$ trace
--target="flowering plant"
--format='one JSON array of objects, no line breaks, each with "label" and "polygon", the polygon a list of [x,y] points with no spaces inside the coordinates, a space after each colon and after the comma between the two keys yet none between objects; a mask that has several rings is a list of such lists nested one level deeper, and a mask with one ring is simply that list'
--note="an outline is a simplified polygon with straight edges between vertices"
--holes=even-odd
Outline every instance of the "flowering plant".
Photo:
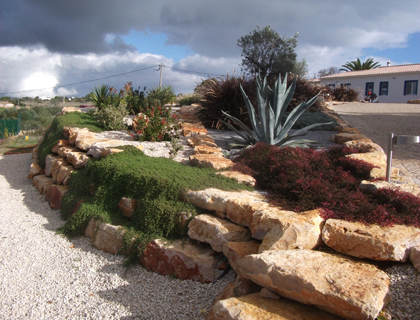
[{"label": "flowering plant", "polygon": [[133,128],[134,134],[131,134],[135,140],[144,141],[170,141],[172,138],[177,137],[177,130],[179,129],[180,125],[177,115],[171,113],[171,108],[164,108],[160,107],[147,107],[143,113],[139,113],[133,120]]}]

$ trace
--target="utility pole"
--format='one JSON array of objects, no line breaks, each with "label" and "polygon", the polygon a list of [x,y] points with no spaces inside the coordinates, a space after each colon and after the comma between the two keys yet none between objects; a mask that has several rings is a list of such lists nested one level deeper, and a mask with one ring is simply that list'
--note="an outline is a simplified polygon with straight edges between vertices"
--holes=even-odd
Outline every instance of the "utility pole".
[{"label": "utility pole", "polygon": [[160,77],[159,88],[163,87],[162,86],[162,75],[163,67],[163,63],[161,63],[159,67],[160,71]]}]

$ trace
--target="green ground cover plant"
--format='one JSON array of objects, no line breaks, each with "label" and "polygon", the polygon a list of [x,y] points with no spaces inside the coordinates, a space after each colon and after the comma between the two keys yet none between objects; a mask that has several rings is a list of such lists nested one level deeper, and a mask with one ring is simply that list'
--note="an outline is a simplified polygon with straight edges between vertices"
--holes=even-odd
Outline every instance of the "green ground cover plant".
[{"label": "green ground cover plant", "polygon": [[345,155],[359,152],[355,149],[345,148],[341,146],[319,151],[313,149],[293,148],[288,147],[282,148],[258,142],[255,146],[244,150],[243,154],[235,160],[234,169],[253,176],[256,180],[256,187],[268,191],[271,200],[285,209],[298,212],[320,208],[325,219],[332,218],[388,226],[399,224],[420,227],[420,198],[406,192],[387,189],[381,189],[372,193],[360,191],[359,186],[362,180],[370,180],[369,174],[374,166],[363,161],[344,157]]},{"label": "green ground cover plant", "polygon": [[63,133],[63,129],[65,126],[74,127],[88,128],[91,132],[102,132],[103,130],[99,125],[96,118],[93,114],[87,113],[73,112],[55,117],[50,126],[46,131],[42,140],[39,146],[38,155],[38,161],[39,165],[43,168],[45,167],[45,159],[48,154],[51,153],[51,150],[56,143],[60,140],[67,140]]},{"label": "green ground cover plant", "polygon": [[[198,209],[183,200],[181,196],[183,190],[200,190],[211,187],[223,190],[252,190],[252,188],[240,185],[236,181],[214,174],[215,170],[186,166],[169,159],[148,157],[138,149],[129,146],[124,148],[124,152],[111,155],[103,159],[89,161],[86,168],[73,173],[70,182],[68,191],[63,198],[61,205],[61,216],[68,220],[61,231],[68,236],[75,236],[83,233],[90,219],[94,217],[101,221],[117,225],[122,225],[135,232],[144,239],[153,239],[158,237],[171,238],[186,237],[186,230],[179,227],[180,213],[187,212],[193,216],[199,213]],[[122,197],[135,199],[138,205],[132,220],[124,217],[118,208],[118,204]]]}]

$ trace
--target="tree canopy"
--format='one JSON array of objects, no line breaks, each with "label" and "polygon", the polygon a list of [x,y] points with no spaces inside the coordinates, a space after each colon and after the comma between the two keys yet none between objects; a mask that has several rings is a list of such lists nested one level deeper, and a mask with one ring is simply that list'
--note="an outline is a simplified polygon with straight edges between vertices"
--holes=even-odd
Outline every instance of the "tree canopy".
[{"label": "tree canopy", "polygon": [[368,58],[365,62],[361,62],[361,61],[358,57],[357,60],[349,62],[343,65],[340,71],[350,71],[363,70],[367,70],[376,68],[380,66],[379,62],[374,62],[373,58]]},{"label": "tree canopy", "polygon": [[283,77],[287,72],[302,73],[307,71],[306,61],[297,62],[297,56],[294,50],[297,46],[298,33],[288,39],[286,35],[282,37],[268,25],[262,29],[258,25],[255,30],[251,31],[248,35],[240,37],[238,40],[237,45],[242,48],[242,70],[245,74],[253,76],[259,73],[262,78],[266,76],[271,77],[277,77],[280,73]]}]

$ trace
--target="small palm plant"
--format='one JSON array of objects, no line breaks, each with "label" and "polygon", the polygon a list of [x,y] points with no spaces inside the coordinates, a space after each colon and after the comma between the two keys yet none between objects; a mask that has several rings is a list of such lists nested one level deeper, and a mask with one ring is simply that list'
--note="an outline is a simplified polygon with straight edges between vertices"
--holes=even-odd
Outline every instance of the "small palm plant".
[{"label": "small palm plant", "polygon": [[256,78],[257,87],[258,117],[255,110],[242,87],[240,87],[250,116],[250,120],[253,130],[251,130],[238,119],[222,111],[224,115],[234,123],[240,127],[243,131],[238,130],[230,124],[221,120],[224,124],[244,139],[237,144],[231,144],[230,147],[244,147],[261,142],[281,147],[290,146],[294,147],[297,146],[307,147],[307,143],[313,143],[314,141],[303,139],[297,140],[293,140],[293,138],[305,135],[307,131],[321,125],[332,124],[330,123],[312,124],[293,133],[288,133],[299,117],[310,107],[317,101],[319,93],[308,101],[304,101],[293,110],[288,116],[283,125],[281,121],[292,98],[296,87],[296,77],[291,85],[287,89],[287,74],[282,82],[280,78],[276,82],[273,90],[268,86],[266,79],[262,82],[260,77]]},{"label": "small palm plant", "polygon": [[98,109],[98,110],[102,110],[106,105],[106,101],[108,97],[112,95],[111,88],[111,86],[107,85],[101,85],[99,88],[95,86],[94,90],[91,91],[88,96],[89,100],[93,102]]}]

